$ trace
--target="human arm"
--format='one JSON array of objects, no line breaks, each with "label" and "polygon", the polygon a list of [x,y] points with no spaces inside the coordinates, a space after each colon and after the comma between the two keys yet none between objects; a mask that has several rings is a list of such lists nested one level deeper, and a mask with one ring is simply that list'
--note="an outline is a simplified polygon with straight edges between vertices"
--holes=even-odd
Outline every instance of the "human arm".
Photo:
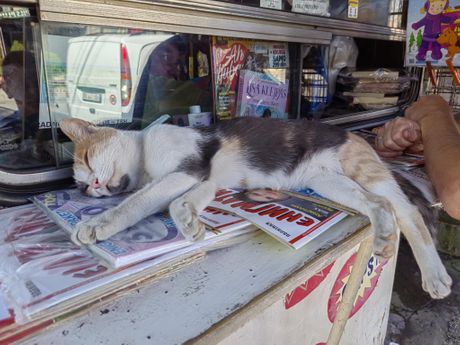
[{"label": "human arm", "polygon": [[447,103],[442,97],[435,95],[422,97],[406,110],[405,117],[391,120],[377,131],[376,149],[383,157],[394,157],[406,150],[418,151],[423,150],[425,155],[426,169],[438,196],[448,214],[455,218],[460,219],[460,129],[460,115],[454,118]]},{"label": "human arm", "polygon": [[460,220],[460,132],[457,124],[460,124],[460,120],[452,115],[448,103],[440,96],[433,95],[431,96],[423,97],[406,111],[405,117],[418,123],[420,127],[424,149],[425,160],[425,164],[427,172],[439,198],[442,203],[445,210],[449,215]]}]

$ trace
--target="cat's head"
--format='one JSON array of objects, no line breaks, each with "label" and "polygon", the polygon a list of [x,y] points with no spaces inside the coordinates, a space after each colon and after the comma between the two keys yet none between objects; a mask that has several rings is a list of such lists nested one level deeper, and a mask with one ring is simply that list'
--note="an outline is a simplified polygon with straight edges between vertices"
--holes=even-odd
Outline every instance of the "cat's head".
[{"label": "cat's head", "polygon": [[140,149],[137,144],[137,141],[133,140],[133,135],[113,128],[105,127],[97,127],[89,122],[82,120],[73,118],[60,121],[60,128],[75,143],[74,156],[74,178],[79,189],[83,192],[94,197],[109,196],[133,190],[136,186],[139,175],[138,171],[140,162]]}]

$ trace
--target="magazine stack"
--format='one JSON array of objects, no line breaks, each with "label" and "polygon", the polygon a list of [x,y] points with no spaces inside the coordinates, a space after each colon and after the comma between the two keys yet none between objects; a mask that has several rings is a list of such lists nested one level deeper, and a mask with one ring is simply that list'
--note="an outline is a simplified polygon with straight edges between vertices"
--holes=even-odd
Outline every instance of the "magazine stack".
[{"label": "magazine stack", "polygon": [[189,242],[181,234],[166,212],[152,215],[106,240],[85,247],[71,241],[77,223],[93,217],[123,201],[128,195],[105,198],[91,198],[83,195],[76,189],[49,192],[35,197],[32,204],[0,210],[0,223],[3,230],[0,237],[0,344],[13,342],[28,337],[60,320],[75,316],[142,285],[165,277],[201,259],[207,251],[244,241],[259,228],[291,248],[297,249],[316,238],[332,226],[355,212],[326,200],[312,190],[295,192],[266,189],[244,190],[227,189],[218,191],[215,200],[198,216],[208,229],[203,241]]}]

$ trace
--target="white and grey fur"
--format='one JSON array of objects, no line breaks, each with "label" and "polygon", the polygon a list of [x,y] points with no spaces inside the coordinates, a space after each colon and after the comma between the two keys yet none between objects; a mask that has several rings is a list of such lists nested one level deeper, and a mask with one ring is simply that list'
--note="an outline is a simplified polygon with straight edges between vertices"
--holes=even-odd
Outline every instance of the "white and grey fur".
[{"label": "white and grey fur", "polygon": [[355,209],[369,217],[375,232],[374,251],[378,256],[389,257],[395,253],[398,226],[411,246],[422,273],[423,288],[434,298],[443,298],[449,294],[452,281],[441,262],[421,213],[402,191],[391,172],[381,161],[373,149],[360,137],[335,127],[312,121],[241,118],[203,129],[194,129],[161,124],[142,132],[124,131],[94,126],[82,120],[70,119],[61,122],[61,128],[75,143],[74,177],[82,190],[93,196],[101,196],[137,190],[118,206],[78,226],[75,237],[84,244],[106,239],[151,214],[167,208],[180,231],[190,240],[202,239],[205,229],[196,216],[213,200],[217,188],[235,187],[250,188],[294,189],[310,187],[325,197]]}]

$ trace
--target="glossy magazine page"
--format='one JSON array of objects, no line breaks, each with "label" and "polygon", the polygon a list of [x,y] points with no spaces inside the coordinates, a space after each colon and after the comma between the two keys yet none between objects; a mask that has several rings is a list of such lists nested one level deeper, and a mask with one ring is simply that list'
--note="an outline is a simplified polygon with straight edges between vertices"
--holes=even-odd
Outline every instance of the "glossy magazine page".
[{"label": "glossy magazine page", "polygon": [[[186,240],[176,227],[174,223],[167,213],[159,213],[147,217],[131,227],[113,236],[107,240],[88,246],[90,250],[104,259],[113,267],[120,267],[131,264],[181,248],[189,246],[193,243]],[[130,194],[107,198],[94,198],[85,196],[75,189],[67,189],[69,190],[53,191],[35,197],[34,202],[70,234],[73,232],[77,223],[94,217],[108,209],[116,206]],[[232,220],[220,219],[214,219],[220,215],[210,213],[206,218],[215,224],[214,228],[219,231],[206,231],[205,240],[218,236],[224,231],[230,231],[242,227],[224,227]]]},{"label": "glossy magazine page", "polygon": [[226,189],[218,191],[216,197],[210,206],[219,209],[234,213],[247,220],[288,246],[298,249],[341,220],[348,216],[348,213],[332,204],[327,205],[326,200],[293,192],[264,189],[242,190]]},{"label": "glossy magazine page", "polygon": [[[87,303],[125,287],[129,284],[146,278],[153,275],[160,275],[176,270],[189,261],[192,256],[205,250],[211,250],[217,246],[229,245],[229,239],[251,231],[250,227],[214,237],[206,241],[200,241],[178,250],[132,265],[117,269],[108,267],[95,258],[86,248],[81,248],[70,241],[67,234],[62,230],[47,232],[46,227],[43,232],[36,230],[34,235],[7,242],[0,245],[0,279],[3,289],[11,301],[15,311],[16,321],[22,323],[41,318],[49,314],[58,315],[60,311],[69,310],[81,306],[83,302]],[[12,208],[7,211],[0,211],[0,227],[7,229],[14,229],[17,220],[36,212],[36,206],[30,205],[26,207]],[[38,223],[34,227],[43,229],[42,224]],[[7,213],[9,217],[3,217],[3,213]]]}]

